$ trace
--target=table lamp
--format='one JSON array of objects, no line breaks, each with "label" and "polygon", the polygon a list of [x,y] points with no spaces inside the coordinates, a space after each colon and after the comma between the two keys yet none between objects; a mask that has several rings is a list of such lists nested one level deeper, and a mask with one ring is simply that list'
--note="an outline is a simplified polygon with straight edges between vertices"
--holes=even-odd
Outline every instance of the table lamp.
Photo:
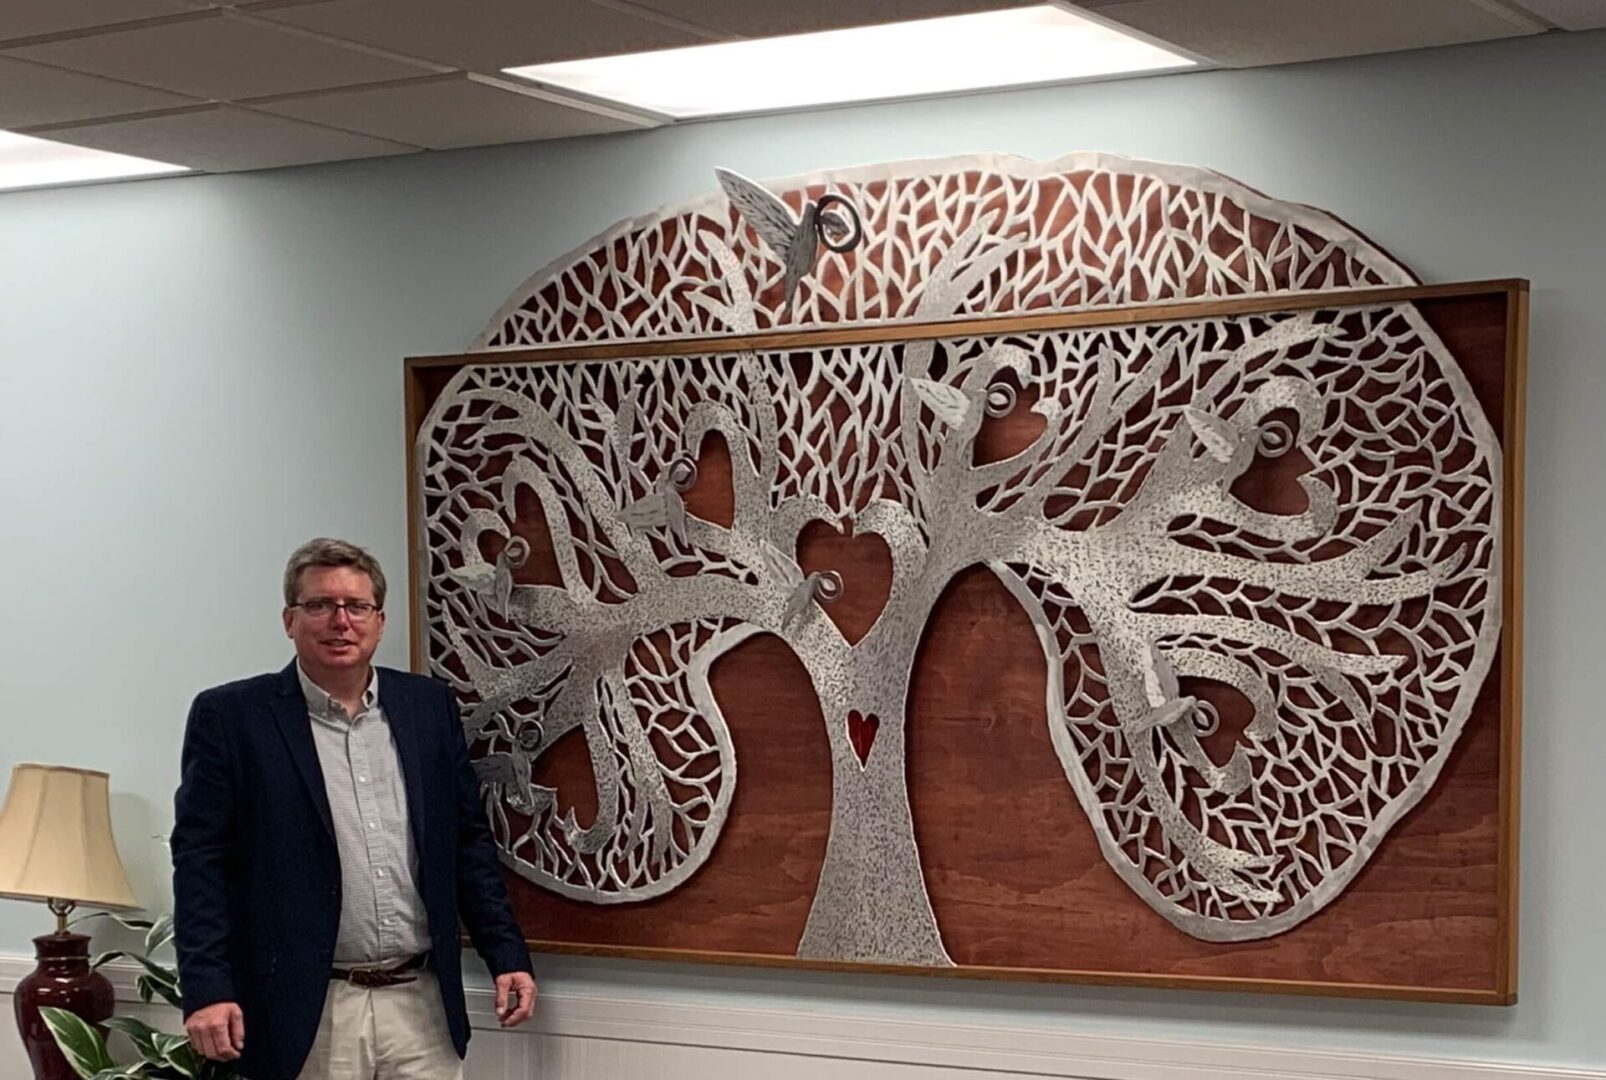
[{"label": "table lamp", "polygon": [[0,816],[0,896],[46,902],[57,918],[56,933],[34,938],[38,966],[15,987],[14,1002],[19,1028],[37,1080],[71,1080],[75,1074],[59,1051],[39,1012],[40,1006],[56,1006],[72,1012],[95,1025],[112,1016],[115,995],[108,979],[89,968],[89,936],[68,932],[67,916],[78,903],[115,910],[138,907],[114,843],[109,808],[108,773],[83,769],[33,764],[16,765]]}]

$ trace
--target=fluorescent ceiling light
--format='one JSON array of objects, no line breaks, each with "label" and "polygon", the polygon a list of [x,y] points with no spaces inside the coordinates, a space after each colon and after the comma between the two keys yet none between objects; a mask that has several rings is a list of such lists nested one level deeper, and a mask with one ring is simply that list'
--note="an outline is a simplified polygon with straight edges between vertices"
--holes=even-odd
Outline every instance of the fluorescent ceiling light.
[{"label": "fluorescent ceiling light", "polygon": [[175,173],[189,171],[185,167],[66,144],[0,130],[0,190],[50,186]]},{"label": "fluorescent ceiling light", "polygon": [[550,86],[679,118],[788,109],[847,102],[920,96],[1188,67],[1192,60],[1053,4],[841,30],[510,68],[505,72]]}]

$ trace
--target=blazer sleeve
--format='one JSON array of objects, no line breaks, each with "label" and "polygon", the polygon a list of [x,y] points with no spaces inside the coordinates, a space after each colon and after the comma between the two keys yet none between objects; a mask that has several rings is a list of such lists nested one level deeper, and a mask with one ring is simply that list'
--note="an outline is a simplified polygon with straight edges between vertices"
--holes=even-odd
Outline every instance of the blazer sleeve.
[{"label": "blazer sleeve", "polygon": [[493,975],[532,970],[529,951],[510,907],[495,844],[485,817],[479,781],[468,756],[458,705],[450,689],[443,686],[447,701],[448,728],[445,734],[456,788],[457,818],[457,897],[460,916],[474,946]]},{"label": "blazer sleeve", "polygon": [[175,797],[175,821],[171,837],[173,868],[175,946],[178,962],[184,1016],[213,1003],[236,1000],[231,954],[230,877],[238,797],[220,715],[206,693],[193,703],[187,722],[181,760],[181,781]]}]

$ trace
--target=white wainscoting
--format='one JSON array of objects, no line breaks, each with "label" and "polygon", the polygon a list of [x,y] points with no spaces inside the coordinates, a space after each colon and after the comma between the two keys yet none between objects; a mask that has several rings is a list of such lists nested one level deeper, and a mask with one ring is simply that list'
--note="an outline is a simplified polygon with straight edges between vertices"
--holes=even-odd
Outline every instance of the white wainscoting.
[{"label": "white wainscoting", "polygon": [[[709,1009],[658,999],[640,989],[617,996],[543,994],[533,1021],[513,1033],[498,1031],[489,990],[469,990],[469,1007],[476,1034],[469,1056],[466,1080],[927,1080],[1018,1080],[1039,1076],[1071,1080],[1584,1080],[1606,1080],[1606,1072],[1339,1053],[1283,1047],[1100,1036],[1038,1028],[952,1025],[815,1012],[799,1013],[769,1009]],[[0,1080],[28,1080],[29,1073],[14,1030],[9,999],[0,1003]],[[141,1007],[133,993],[134,968],[113,965],[106,969],[118,990],[122,1010],[171,1028],[177,1023],[172,1010]],[[29,958],[0,956],[0,995],[5,997],[34,964]]]}]

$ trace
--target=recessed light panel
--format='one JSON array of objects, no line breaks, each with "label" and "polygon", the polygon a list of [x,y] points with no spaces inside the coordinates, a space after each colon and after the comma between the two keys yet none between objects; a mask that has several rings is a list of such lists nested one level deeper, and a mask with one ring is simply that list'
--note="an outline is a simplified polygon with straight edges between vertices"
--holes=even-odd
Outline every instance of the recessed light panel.
[{"label": "recessed light panel", "polygon": [[168,174],[189,171],[186,167],[66,144],[0,130],[0,191]]},{"label": "recessed light panel", "polygon": [[679,118],[781,110],[848,102],[934,95],[1011,86],[1047,83],[1190,67],[1193,60],[1053,4],[841,30],[510,68],[506,72],[550,86]]}]

